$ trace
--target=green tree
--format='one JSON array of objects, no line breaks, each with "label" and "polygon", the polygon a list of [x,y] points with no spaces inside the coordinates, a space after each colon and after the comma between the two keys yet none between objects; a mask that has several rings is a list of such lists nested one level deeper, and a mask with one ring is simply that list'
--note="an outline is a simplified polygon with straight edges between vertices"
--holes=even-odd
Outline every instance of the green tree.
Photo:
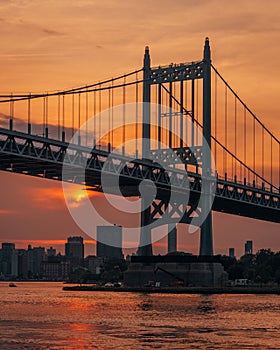
[{"label": "green tree", "polygon": [[244,273],[242,264],[240,262],[236,262],[238,263],[231,265],[228,269],[229,279],[232,280],[243,278],[244,278]]},{"label": "green tree", "polygon": [[280,266],[277,271],[276,269],[275,276],[275,281],[278,285],[279,287],[280,283]]}]

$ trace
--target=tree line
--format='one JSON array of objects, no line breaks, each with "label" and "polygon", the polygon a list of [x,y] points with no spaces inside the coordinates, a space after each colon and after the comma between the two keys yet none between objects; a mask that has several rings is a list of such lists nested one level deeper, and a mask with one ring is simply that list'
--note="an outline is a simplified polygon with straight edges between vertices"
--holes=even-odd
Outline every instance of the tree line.
[{"label": "tree line", "polygon": [[280,286],[280,252],[274,252],[269,249],[261,249],[255,254],[247,254],[242,256],[238,259],[232,257],[226,256],[221,256],[221,262],[229,275],[229,279],[232,280],[244,278],[256,283],[266,284],[272,282],[276,283]]}]

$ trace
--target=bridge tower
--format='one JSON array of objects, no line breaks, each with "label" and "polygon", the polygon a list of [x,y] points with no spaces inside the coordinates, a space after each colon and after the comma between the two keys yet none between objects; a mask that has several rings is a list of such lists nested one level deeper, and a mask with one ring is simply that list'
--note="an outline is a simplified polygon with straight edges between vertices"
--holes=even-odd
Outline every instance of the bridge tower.
[{"label": "bridge tower", "polygon": [[[149,48],[150,47],[146,46],[145,50],[143,66],[143,110],[142,133],[142,158],[148,160],[150,159],[150,113],[151,91],[150,80],[151,62],[150,57]],[[140,241],[140,245],[138,249],[138,255],[145,256],[152,256],[152,246],[151,229],[148,225],[150,222],[150,204],[145,197],[142,197],[141,204],[141,220]]]},{"label": "bridge tower", "polygon": [[[209,40],[207,37],[205,41],[203,64],[204,68],[203,81],[203,150],[202,175],[204,177],[205,185],[205,192],[203,198],[203,208],[211,208],[211,186],[211,54],[210,49]],[[200,240],[200,255],[213,255],[212,223],[212,212],[211,209],[201,227]]]},{"label": "bridge tower", "polygon": [[[210,50],[209,39],[205,39],[203,60],[201,61],[202,69],[202,74],[197,76],[195,66],[187,65],[183,68],[191,70],[190,76],[177,77],[182,80],[192,80],[192,120],[194,124],[194,93],[195,95],[194,83],[195,79],[203,78],[203,135],[204,137],[202,146],[203,152],[201,165],[204,184],[203,199],[201,211],[211,208],[212,198],[212,193],[211,188],[212,182],[211,175],[211,54]],[[150,122],[151,112],[150,108],[151,96],[151,85],[156,84],[161,84],[160,79],[152,81],[151,76],[157,70],[151,68],[151,62],[149,48],[145,48],[143,71],[143,112],[142,135],[142,158],[148,162],[150,158]],[[140,246],[138,250],[138,255],[147,256],[152,255],[151,230],[149,226],[152,217],[150,205],[143,195],[142,200],[140,242]],[[200,240],[200,255],[213,255],[212,228],[212,213],[210,211],[201,227]],[[168,252],[173,252],[177,250],[177,227],[170,223],[168,237]],[[176,82],[176,67],[171,66],[170,70],[174,69],[174,74],[170,73],[168,79],[170,86],[172,92],[172,83]],[[181,114],[183,111],[183,98],[181,98]],[[194,129],[192,129],[192,140],[194,140]],[[171,148],[173,143],[169,141]],[[183,92],[180,94],[183,96]]]}]

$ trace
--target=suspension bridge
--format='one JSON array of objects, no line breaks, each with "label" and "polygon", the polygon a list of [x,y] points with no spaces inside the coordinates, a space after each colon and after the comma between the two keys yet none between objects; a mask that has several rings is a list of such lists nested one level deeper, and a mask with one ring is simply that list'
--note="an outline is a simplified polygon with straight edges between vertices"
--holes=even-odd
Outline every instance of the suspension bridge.
[{"label": "suspension bridge", "polygon": [[[101,179],[102,171],[112,178],[116,177],[122,195],[126,197],[142,196],[139,186],[143,180],[151,180],[156,187],[156,196],[150,204],[142,197],[141,227],[139,255],[152,255],[152,244],[143,244],[151,241],[151,229],[146,226],[150,223],[157,225],[172,225],[168,235],[168,252],[177,250],[176,224],[179,215],[181,223],[201,225],[200,255],[213,255],[212,230],[212,211],[222,212],[272,222],[280,223],[280,144],[278,139],[251,110],[212,64],[209,41],[206,37],[203,56],[200,60],[164,66],[152,66],[148,46],[145,50],[143,67],[132,72],[99,82],[69,89],[42,93],[13,93],[0,95],[0,170],[83,185],[92,190],[104,192]],[[210,207],[203,223],[199,224],[199,218],[203,213],[203,205]],[[170,187],[177,192],[176,200],[171,200]],[[105,191],[114,194],[119,192],[112,186]],[[85,168],[85,176],[80,176],[80,167]],[[214,194],[212,199],[213,183],[215,183]],[[200,202],[202,191],[205,198]],[[133,111],[128,106],[133,102]],[[67,171],[63,176],[63,166]],[[157,106],[154,111],[152,104]]]}]

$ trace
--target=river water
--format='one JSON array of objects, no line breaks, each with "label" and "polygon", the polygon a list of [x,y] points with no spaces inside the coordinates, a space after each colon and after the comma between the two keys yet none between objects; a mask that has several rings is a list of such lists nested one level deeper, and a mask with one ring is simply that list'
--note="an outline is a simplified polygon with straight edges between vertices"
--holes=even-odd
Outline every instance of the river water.
[{"label": "river water", "polygon": [[206,349],[280,349],[280,295],[196,295],[154,294],[99,292],[82,292],[62,291],[62,283],[17,283],[18,288],[9,288],[7,283],[2,282],[0,286],[0,349],[76,349]]}]

